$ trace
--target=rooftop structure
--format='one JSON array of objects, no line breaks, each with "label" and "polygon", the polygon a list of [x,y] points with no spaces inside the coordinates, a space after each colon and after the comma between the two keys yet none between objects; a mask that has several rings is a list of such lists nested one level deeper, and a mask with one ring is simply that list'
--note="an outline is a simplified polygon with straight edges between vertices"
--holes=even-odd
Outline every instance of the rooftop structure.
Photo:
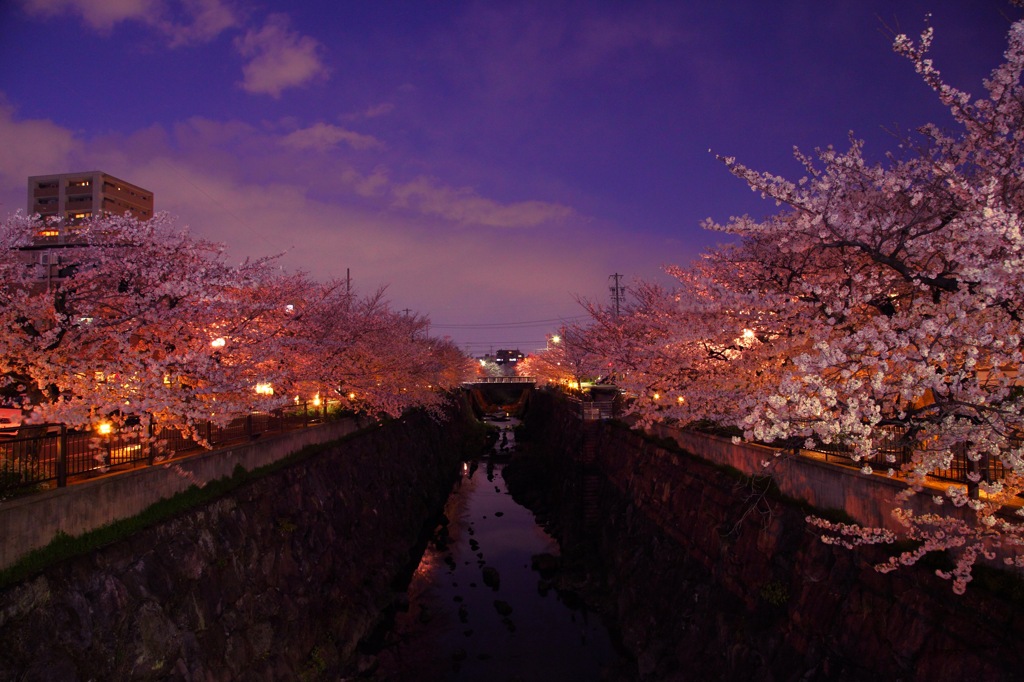
[{"label": "rooftop structure", "polygon": [[27,203],[29,215],[38,214],[43,218],[58,218],[66,225],[73,225],[102,214],[130,214],[145,221],[153,216],[154,201],[153,192],[98,170],[84,172],[34,176],[28,177],[28,192]]},{"label": "rooftop structure", "polygon": [[97,170],[83,172],[33,176],[28,177],[28,215],[37,214],[46,221],[35,235],[32,245],[21,248],[27,261],[35,264],[38,279],[48,287],[65,278],[74,270],[76,260],[73,251],[84,243],[78,230],[83,223],[104,214],[131,215],[145,221],[153,216],[154,199],[153,192]]},{"label": "rooftop structure", "polygon": [[500,364],[514,364],[524,359],[525,355],[518,350],[501,349],[496,352],[495,363]]}]

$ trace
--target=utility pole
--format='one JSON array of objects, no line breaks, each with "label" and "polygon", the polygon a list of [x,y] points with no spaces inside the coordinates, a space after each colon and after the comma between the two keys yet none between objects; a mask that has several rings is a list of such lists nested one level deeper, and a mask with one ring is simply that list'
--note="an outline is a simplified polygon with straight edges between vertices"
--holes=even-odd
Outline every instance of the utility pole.
[{"label": "utility pole", "polygon": [[609,279],[614,281],[614,285],[608,288],[612,295],[612,300],[614,304],[615,316],[617,318],[620,311],[620,305],[625,291],[625,287],[619,285],[620,279],[623,275],[616,273],[609,277]]}]

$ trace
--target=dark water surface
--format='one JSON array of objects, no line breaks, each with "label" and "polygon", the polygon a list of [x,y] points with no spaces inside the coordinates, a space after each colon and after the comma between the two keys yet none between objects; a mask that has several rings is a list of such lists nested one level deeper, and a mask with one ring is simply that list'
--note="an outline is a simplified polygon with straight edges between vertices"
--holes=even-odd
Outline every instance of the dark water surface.
[{"label": "dark water surface", "polygon": [[[539,527],[530,511],[513,501],[502,478],[501,450],[496,448],[496,456],[465,464],[461,478],[446,505],[447,541],[430,542],[408,588],[409,610],[396,615],[395,625],[379,658],[376,680],[481,680],[492,681],[600,680],[608,677],[602,671],[622,664],[600,617],[561,597],[540,568],[559,554],[558,544]],[[536,564],[533,557],[547,555]]]}]

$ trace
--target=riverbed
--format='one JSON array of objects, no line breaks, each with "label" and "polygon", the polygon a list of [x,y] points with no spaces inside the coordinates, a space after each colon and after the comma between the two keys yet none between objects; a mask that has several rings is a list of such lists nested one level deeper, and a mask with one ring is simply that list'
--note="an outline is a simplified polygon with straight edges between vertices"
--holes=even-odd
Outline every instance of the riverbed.
[{"label": "riverbed", "polygon": [[492,454],[465,464],[445,507],[444,518],[414,573],[407,590],[407,608],[401,609],[378,657],[377,680],[567,680],[591,681],[612,678],[610,672],[623,666],[602,619],[566,593],[558,590],[554,579],[559,561],[559,544],[538,525],[532,513],[512,500],[501,474],[515,445],[512,424],[502,424],[503,430]]}]

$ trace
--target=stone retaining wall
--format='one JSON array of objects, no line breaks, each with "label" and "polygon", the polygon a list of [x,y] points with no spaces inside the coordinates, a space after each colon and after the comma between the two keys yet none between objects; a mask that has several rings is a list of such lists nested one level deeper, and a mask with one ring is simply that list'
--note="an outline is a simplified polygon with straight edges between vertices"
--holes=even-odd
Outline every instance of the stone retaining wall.
[{"label": "stone retaining wall", "polygon": [[74,536],[135,515],[161,499],[169,498],[195,484],[200,486],[217,479],[231,476],[237,466],[249,471],[285,458],[308,445],[336,440],[357,430],[359,426],[355,418],[350,418],[303,429],[262,437],[250,443],[200,453],[173,460],[168,463],[104,475],[88,481],[0,502],[0,569],[10,566],[31,551],[48,544],[59,532]]},{"label": "stone retaining wall", "polygon": [[[732,467],[747,475],[770,475],[783,494],[806,502],[815,508],[841,510],[862,525],[898,531],[903,530],[891,513],[898,505],[921,514],[934,512],[930,494],[917,495],[897,505],[896,495],[908,487],[902,479],[888,477],[882,473],[866,475],[856,468],[822,461],[803,455],[784,454],[776,457],[779,449],[745,442],[733,443],[731,439],[659,425],[651,427],[651,434],[671,439],[681,448],[711,462]],[[974,520],[970,510],[949,504],[944,507],[945,514]],[[933,494],[942,494],[941,486],[936,486]]]},{"label": "stone retaining wall", "polygon": [[423,415],[412,415],[316,451],[300,453],[293,463],[241,486],[227,495],[86,556],[69,560],[0,593],[0,679],[35,680],[303,680],[343,678],[357,659],[356,645],[375,625],[383,608],[393,600],[393,584],[407,577],[418,539],[447,497],[468,437],[466,422],[455,417],[443,425]]},{"label": "stone retaining wall", "polygon": [[[541,449],[554,484],[546,496],[554,532],[566,550],[578,546],[592,552],[602,570],[611,618],[617,622],[624,645],[634,653],[643,680],[915,680],[935,682],[969,679],[1017,680],[1024,665],[1022,650],[1024,591],[1012,578],[970,584],[966,596],[954,596],[949,582],[936,577],[934,561],[882,575],[872,567],[888,555],[873,547],[850,550],[825,545],[805,522],[806,510],[776,497],[762,495],[735,472],[690,453],[662,446],[617,424],[583,424],[549,396],[536,396],[528,419],[531,443]],[[594,463],[579,464],[579,452],[591,451]],[[586,489],[596,475],[601,479],[596,496]],[[589,438],[593,447],[581,448]]]}]

